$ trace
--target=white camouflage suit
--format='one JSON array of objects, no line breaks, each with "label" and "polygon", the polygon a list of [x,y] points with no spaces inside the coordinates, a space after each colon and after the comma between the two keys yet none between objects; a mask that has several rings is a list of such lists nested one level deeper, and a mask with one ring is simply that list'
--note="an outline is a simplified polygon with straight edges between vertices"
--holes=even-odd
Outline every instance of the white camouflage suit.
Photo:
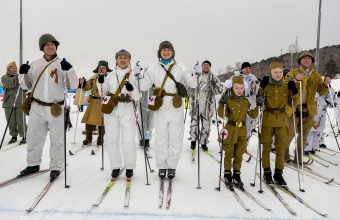
[{"label": "white camouflage suit", "polygon": [[[184,133],[184,115],[183,100],[181,108],[175,108],[172,103],[173,96],[163,96],[163,103],[159,110],[155,111],[154,115],[155,133],[154,154],[155,152],[156,165],[158,169],[176,169],[178,163],[181,156]],[[150,66],[147,72],[144,73],[144,78],[140,80],[140,87],[141,91],[146,91],[154,84],[156,88],[160,88],[166,73],[162,66],[162,63],[158,62]],[[171,71],[176,81],[183,83],[192,88],[197,87],[197,79],[189,73],[189,71],[183,63],[176,62]],[[163,89],[168,93],[176,93],[177,89],[173,80],[169,76]],[[165,67],[167,70],[174,61],[172,59],[172,62],[168,63]]]},{"label": "white camouflage suit", "polygon": [[[111,170],[118,169],[125,167],[125,169],[134,169],[136,166],[136,148],[135,143],[136,127],[135,123],[133,102],[118,102],[118,104],[110,114],[104,114],[106,141],[107,150],[109,158]],[[117,90],[122,80],[124,80],[125,75],[130,71],[130,67],[122,69],[117,66],[114,71],[111,72],[106,76],[103,84],[100,84],[97,80],[97,87],[100,89],[103,85],[103,95],[105,96],[109,93],[114,94]],[[133,85],[134,89],[132,92],[127,91],[124,85],[119,96],[122,94],[126,94],[130,95],[130,100],[138,100],[138,95],[137,88],[133,84],[135,80],[132,72],[127,80]]]},{"label": "white camouflage suit", "polygon": [[[41,163],[42,154],[46,139],[47,130],[50,129],[50,170],[62,170],[64,165],[64,110],[62,105],[62,114],[56,117],[51,114],[51,106],[43,106],[34,101],[33,102],[29,114],[27,137],[27,162],[28,166],[33,166],[40,165]],[[48,63],[55,61],[50,65],[48,66],[42,75],[35,89],[33,96],[34,98],[46,103],[52,103],[55,101],[59,102],[64,100],[64,80],[66,75],[66,86],[70,89],[76,89],[79,83],[77,75],[73,67],[67,71],[62,70],[60,65],[61,59],[56,56],[52,61],[48,62],[44,57],[32,62],[28,74],[24,74],[24,80],[21,86],[24,90],[32,90],[41,72]],[[57,75],[55,74],[51,77],[51,71],[54,71],[57,70]],[[58,76],[58,83],[56,83],[56,76]]]},{"label": "white camouflage suit", "polygon": [[[256,108],[256,95],[259,89],[260,82],[259,81],[256,77],[256,76],[250,73],[247,75],[242,74],[241,71],[235,71],[234,74],[236,76],[242,76],[244,79],[245,83],[249,84],[247,85],[249,86],[245,88],[245,97],[250,103],[251,104],[250,109],[252,109]],[[256,118],[255,120],[251,118],[247,115],[246,123],[247,133],[247,145],[249,144],[249,140],[251,136],[251,131],[253,127],[253,123],[257,122],[256,121]],[[251,86],[252,83],[255,83],[256,87],[255,89],[252,89]]]}]

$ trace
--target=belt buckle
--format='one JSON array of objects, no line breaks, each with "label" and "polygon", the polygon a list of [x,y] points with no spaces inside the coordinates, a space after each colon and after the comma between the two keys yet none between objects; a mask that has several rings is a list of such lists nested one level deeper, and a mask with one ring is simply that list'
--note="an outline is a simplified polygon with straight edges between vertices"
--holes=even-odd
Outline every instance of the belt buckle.
[{"label": "belt buckle", "polygon": [[276,109],[272,112],[275,112],[273,113],[277,115],[280,114],[280,110],[276,110]]},{"label": "belt buckle", "polygon": [[237,123],[236,124],[237,127],[242,127],[242,122],[239,122]]}]

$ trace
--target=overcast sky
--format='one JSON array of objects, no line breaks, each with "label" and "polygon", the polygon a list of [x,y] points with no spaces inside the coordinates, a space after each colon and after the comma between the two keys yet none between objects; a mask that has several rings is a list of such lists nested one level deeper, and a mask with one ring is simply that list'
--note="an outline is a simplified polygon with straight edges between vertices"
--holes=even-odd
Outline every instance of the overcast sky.
[{"label": "overcast sky", "polygon": [[[43,55],[39,50],[38,41],[40,36],[45,33],[49,33],[55,36],[60,43],[58,50],[58,56],[66,58],[75,68],[80,76],[90,77],[99,60],[103,59],[108,61],[111,69],[115,64],[115,53],[123,48],[129,51],[132,55],[132,68],[138,60],[142,66],[148,63],[153,63],[157,61],[157,51],[160,41],[168,40],[173,43],[176,53],[176,60],[184,63],[187,67],[192,68],[197,61],[201,62],[206,59],[211,60],[213,72],[217,73],[218,69],[238,61],[242,62],[246,61],[254,62],[281,54],[281,48],[285,54],[289,45],[295,43],[296,35],[303,50],[315,48],[316,42],[318,11],[319,0],[166,0],[128,0],[122,1],[104,0],[23,0],[23,60],[32,62]],[[20,0],[0,0],[0,7],[0,69],[4,75],[8,63],[12,61],[19,62],[19,40]],[[322,5],[322,14],[320,46],[340,44],[340,0],[323,0]]]}]

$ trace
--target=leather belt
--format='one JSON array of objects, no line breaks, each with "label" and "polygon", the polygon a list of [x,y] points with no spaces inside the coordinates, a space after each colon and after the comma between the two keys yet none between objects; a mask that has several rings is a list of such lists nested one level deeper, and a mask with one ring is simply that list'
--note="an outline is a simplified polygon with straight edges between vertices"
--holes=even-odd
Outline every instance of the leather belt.
[{"label": "leather belt", "polygon": [[276,115],[278,115],[284,112],[285,112],[285,108],[278,109],[268,108],[266,106],[265,111],[266,111]]},{"label": "leather belt", "polygon": [[246,122],[245,121],[241,122],[238,123],[230,120],[229,121],[228,119],[227,124],[229,124],[233,126],[241,127],[245,125]]},{"label": "leather belt", "polygon": [[162,94],[161,92],[161,97],[168,96],[173,96],[177,95],[174,93],[167,93],[163,90]]},{"label": "leather belt", "polygon": [[[306,118],[310,116],[308,112],[307,110],[307,112],[303,111],[302,114],[302,118]],[[297,110],[296,113],[295,117],[300,117],[300,111]]]},{"label": "leather belt", "polygon": [[90,98],[95,99],[101,99],[101,97],[98,97],[90,95]]},{"label": "leather belt", "polygon": [[[35,99],[34,97],[34,101],[38,103],[39,105],[46,106],[53,106],[51,105],[55,103],[48,103],[38,100],[40,99]],[[64,103],[64,99],[63,101],[57,102],[56,103],[60,105],[63,105]]]}]

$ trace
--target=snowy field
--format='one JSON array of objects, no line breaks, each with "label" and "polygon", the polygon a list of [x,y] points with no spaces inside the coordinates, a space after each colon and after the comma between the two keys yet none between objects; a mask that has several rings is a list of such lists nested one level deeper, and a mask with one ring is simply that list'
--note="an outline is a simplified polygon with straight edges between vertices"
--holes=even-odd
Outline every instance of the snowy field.
[{"label": "snowy field", "polygon": [[[98,207],[93,207],[93,203],[97,200],[109,182],[111,173],[106,152],[104,154],[104,171],[100,170],[102,157],[101,151],[95,155],[91,155],[91,151],[96,146],[91,146],[73,156],[68,154],[68,150],[77,150],[86,136],[81,134],[85,127],[80,121],[84,113],[79,113],[78,125],[75,138],[77,145],[72,145],[75,132],[77,113],[77,106],[71,105],[71,118],[73,126],[67,133],[67,182],[71,187],[67,189],[64,186],[64,172],[58,179],[38,205],[31,213],[25,212],[49,181],[49,172],[5,187],[0,188],[0,219],[189,219],[326,219],[305,206],[292,197],[277,188],[277,190],[297,214],[293,215],[289,213],[274,195],[263,185],[263,194],[258,193],[260,185],[257,178],[255,187],[250,186],[254,179],[255,160],[253,159],[248,163],[243,161],[241,177],[248,191],[272,210],[268,212],[246,196],[240,191],[236,191],[251,210],[246,212],[236,200],[230,191],[222,184],[220,192],[215,190],[218,185],[219,164],[200,150],[200,162],[201,174],[200,183],[201,189],[195,189],[198,185],[198,175],[197,150],[195,163],[191,161],[191,155],[189,135],[189,119],[186,120],[183,150],[174,181],[171,205],[169,209],[158,207],[159,180],[154,158],[150,158],[150,163],[155,172],[149,174],[149,181],[150,185],[146,185],[146,181],[143,150],[136,143],[137,153],[137,167],[134,171],[131,188],[130,207],[124,208],[125,180],[125,172],[113,187],[106,197]],[[303,176],[302,187],[306,192],[299,192],[298,176],[296,171],[286,168],[283,174],[290,189],[310,204],[322,212],[328,214],[327,219],[339,219],[340,191],[340,186],[333,183],[328,185],[307,176]],[[7,151],[5,145],[0,152],[0,183],[15,176],[26,167],[26,144]],[[327,168],[315,162],[309,167],[340,182],[340,170],[338,166],[331,165]],[[212,125],[209,149],[214,156],[219,158],[216,126]],[[49,168],[49,151],[50,137],[48,133],[46,140],[41,169]],[[255,156],[258,145],[257,136],[253,135],[247,150]],[[327,148],[339,150],[334,137],[331,135],[326,138]],[[335,163],[340,163],[340,153],[333,156],[320,152],[319,155]],[[0,133],[3,134],[6,124],[4,111],[0,110]],[[7,134],[3,144],[7,144],[11,137]],[[153,140],[152,138],[150,152],[153,156]],[[325,132],[331,132],[329,125]],[[294,143],[291,144],[291,152],[294,148]],[[168,184],[166,180],[165,187],[165,192]],[[273,170],[275,165],[271,161]]]}]

